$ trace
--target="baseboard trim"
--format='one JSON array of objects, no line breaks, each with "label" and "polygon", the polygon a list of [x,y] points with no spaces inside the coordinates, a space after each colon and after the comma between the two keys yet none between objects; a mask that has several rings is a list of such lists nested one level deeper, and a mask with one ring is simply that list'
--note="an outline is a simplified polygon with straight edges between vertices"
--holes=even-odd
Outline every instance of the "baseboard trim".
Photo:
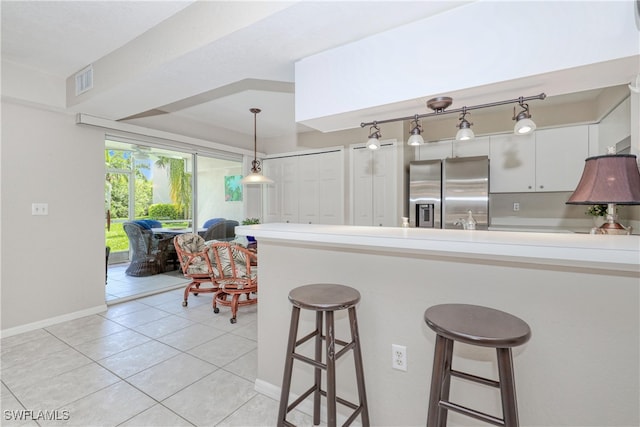
[{"label": "baseboard trim", "polygon": [[23,333],[43,328],[64,322],[100,313],[107,311],[107,304],[101,304],[101,305],[86,309],[62,315],[27,324],[11,328],[0,330],[0,338],[4,338]]}]

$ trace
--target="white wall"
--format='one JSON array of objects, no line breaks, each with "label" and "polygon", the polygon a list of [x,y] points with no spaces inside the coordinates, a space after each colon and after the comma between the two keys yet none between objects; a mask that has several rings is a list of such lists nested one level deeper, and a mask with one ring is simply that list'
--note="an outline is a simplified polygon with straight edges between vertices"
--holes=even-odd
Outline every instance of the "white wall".
[{"label": "white wall", "polygon": [[[28,330],[45,322],[59,321],[71,316],[98,312],[106,308],[104,292],[105,280],[103,188],[104,174],[104,131],[76,125],[74,116],[17,104],[2,100],[1,213],[2,227],[1,244],[1,327],[3,336]],[[31,206],[33,202],[48,203],[49,216],[31,216]]]},{"label": "white wall", "polygon": [[[406,101],[509,81],[545,75],[549,73],[611,62],[621,58],[637,56],[640,50],[640,41],[634,18],[635,1],[579,1],[476,1],[435,16],[425,19],[305,58],[296,63],[296,120],[314,128],[325,131],[346,126],[347,122],[338,124],[337,115],[380,106],[394,105]],[[549,76],[537,79],[544,82],[544,92],[551,95],[627,83],[638,71],[636,59],[627,65],[618,67],[610,72],[582,74],[566,80]],[[626,66],[633,67],[632,75],[627,73]]]}]

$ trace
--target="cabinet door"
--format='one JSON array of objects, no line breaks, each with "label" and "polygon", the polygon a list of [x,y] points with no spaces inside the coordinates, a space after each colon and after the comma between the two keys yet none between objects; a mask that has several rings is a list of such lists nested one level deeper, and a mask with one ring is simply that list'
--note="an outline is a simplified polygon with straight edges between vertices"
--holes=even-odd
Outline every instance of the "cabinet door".
[{"label": "cabinet door", "polygon": [[427,142],[419,147],[418,160],[437,160],[444,159],[452,157],[452,140],[444,140],[446,141]]},{"label": "cabinet door", "polygon": [[299,222],[298,197],[298,157],[287,157],[282,159],[281,192],[281,220],[285,222],[290,222],[295,223]]},{"label": "cabinet door", "polygon": [[531,192],[535,191],[535,133],[527,135],[495,135],[490,137],[490,191],[494,193],[507,192]]},{"label": "cabinet door", "polygon": [[372,151],[365,148],[355,148],[351,150],[352,162],[352,187],[351,196],[353,201],[352,208],[352,219],[353,225],[373,225],[373,196],[372,192],[373,184],[373,158]]},{"label": "cabinet door", "polygon": [[[314,157],[317,164],[318,174],[318,222],[322,224],[344,224],[344,156],[343,151],[337,151],[335,152],[325,153],[315,156],[308,157]],[[300,170],[304,170],[301,166]]]},{"label": "cabinet door", "polygon": [[468,141],[453,141],[453,157],[463,157],[486,156],[490,155],[490,137],[481,137]]},{"label": "cabinet door", "polygon": [[589,142],[589,136],[588,125],[541,130],[536,132],[536,191],[571,191],[575,190],[583,171],[585,160],[588,156]]},{"label": "cabinet door", "polygon": [[397,194],[398,190],[397,185],[397,169],[396,164],[397,156],[395,144],[390,146],[383,146],[378,150],[373,152],[373,160],[372,165],[373,171],[373,225],[391,227],[400,225],[400,218],[398,217]]}]

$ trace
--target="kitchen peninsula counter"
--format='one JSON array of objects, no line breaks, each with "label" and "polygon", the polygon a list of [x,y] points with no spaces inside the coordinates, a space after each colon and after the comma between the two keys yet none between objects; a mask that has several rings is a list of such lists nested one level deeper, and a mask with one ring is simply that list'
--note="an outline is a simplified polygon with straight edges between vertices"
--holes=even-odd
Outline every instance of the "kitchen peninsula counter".
[{"label": "kitchen peninsula counter", "polygon": [[[425,425],[435,335],[423,321],[423,311],[431,305],[454,302],[483,305],[509,312],[527,321],[532,329],[532,340],[513,352],[521,425],[573,426],[578,425],[639,425],[640,385],[640,236],[445,230],[290,224],[264,224],[236,227],[236,234],[256,236],[259,251],[258,357],[257,390],[278,399],[291,309],[287,296],[291,288],[310,283],[341,283],[358,289],[362,296],[358,311],[368,397],[373,425]],[[487,349],[459,345],[454,352],[454,363],[460,369],[496,378],[494,354]],[[491,413],[499,414],[499,400],[492,390],[458,381],[452,388],[452,397]],[[339,395],[349,398],[355,395],[352,363],[347,355],[340,365]],[[408,360],[406,372],[391,369],[391,344],[406,345]],[[300,393],[312,378],[311,370],[296,365],[292,393]],[[337,316],[337,337],[346,338],[348,329],[346,316]],[[301,333],[312,329],[314,316],[303,311]],[[451,413],[450,426],[469,423],[467,418]]]}]

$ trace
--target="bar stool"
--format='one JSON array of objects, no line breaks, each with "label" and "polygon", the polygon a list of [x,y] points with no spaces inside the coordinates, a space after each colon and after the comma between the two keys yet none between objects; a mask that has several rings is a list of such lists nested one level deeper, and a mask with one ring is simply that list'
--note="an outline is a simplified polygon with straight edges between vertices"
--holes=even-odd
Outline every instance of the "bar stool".
[{"label": "bar stool", "polygon": [[[343,425],[348,426],[360,415],[363,427],[369,426],[369,419],[364,380],[362,358],[358,332],[355,306],[360,300],[360,293],[351,287],[335,284],[312,284],[294,288],[289,294],[289,301],[293,304],[278,418],[278,426],[294,426],[286,420],[287,414],[312,393],[314,394],[314,410],[313,421],[315,426],[320,423],[320,395],[327,397],[327,426],[332,427],[336,426],[336,402],[355,410]],[[359,400],[358,405],[336,396],[336,378],[335,361],[349,350],[353,350]],[[314,366],[314,384],[290,405],[288,404],[294,359]],[[336,339],[334,333],[334,311],[348,309],[351,333],[351,343]],[[297,338],[300,313],[301,308],[316,311],[315,330],[298,340]],[[296,347],[306,342],[315,336],[315,355],[314,360],[295,352]],[[326,363],[322,363],[322,339],[326,342]],[[326,390],[322,390],[321,370],[326,370]],[[326,335],[323,335],[323,312],[325,319]],[[335,344],[343,347],[336,352]]]},{"label": "bar stool", "polygon": [[[500,426],[515,427],[519,425],[511,348],[527,343],[531,336],[531,330],[524,321],[510,314],[497,310],[480,306],[461,304],[445,304],[429,307],[424,314],[424,319],[428,326],[436,332],[436,339],[427,422],[427,427],[446,427],[447,411],[451,410],[488,423]],[[503,417],[502,419],[449,401],[451,375],[457,377],[500,389]],[[458,341],[473,345],[496,348],[499,382],[452,369],[453,341]]]}]

